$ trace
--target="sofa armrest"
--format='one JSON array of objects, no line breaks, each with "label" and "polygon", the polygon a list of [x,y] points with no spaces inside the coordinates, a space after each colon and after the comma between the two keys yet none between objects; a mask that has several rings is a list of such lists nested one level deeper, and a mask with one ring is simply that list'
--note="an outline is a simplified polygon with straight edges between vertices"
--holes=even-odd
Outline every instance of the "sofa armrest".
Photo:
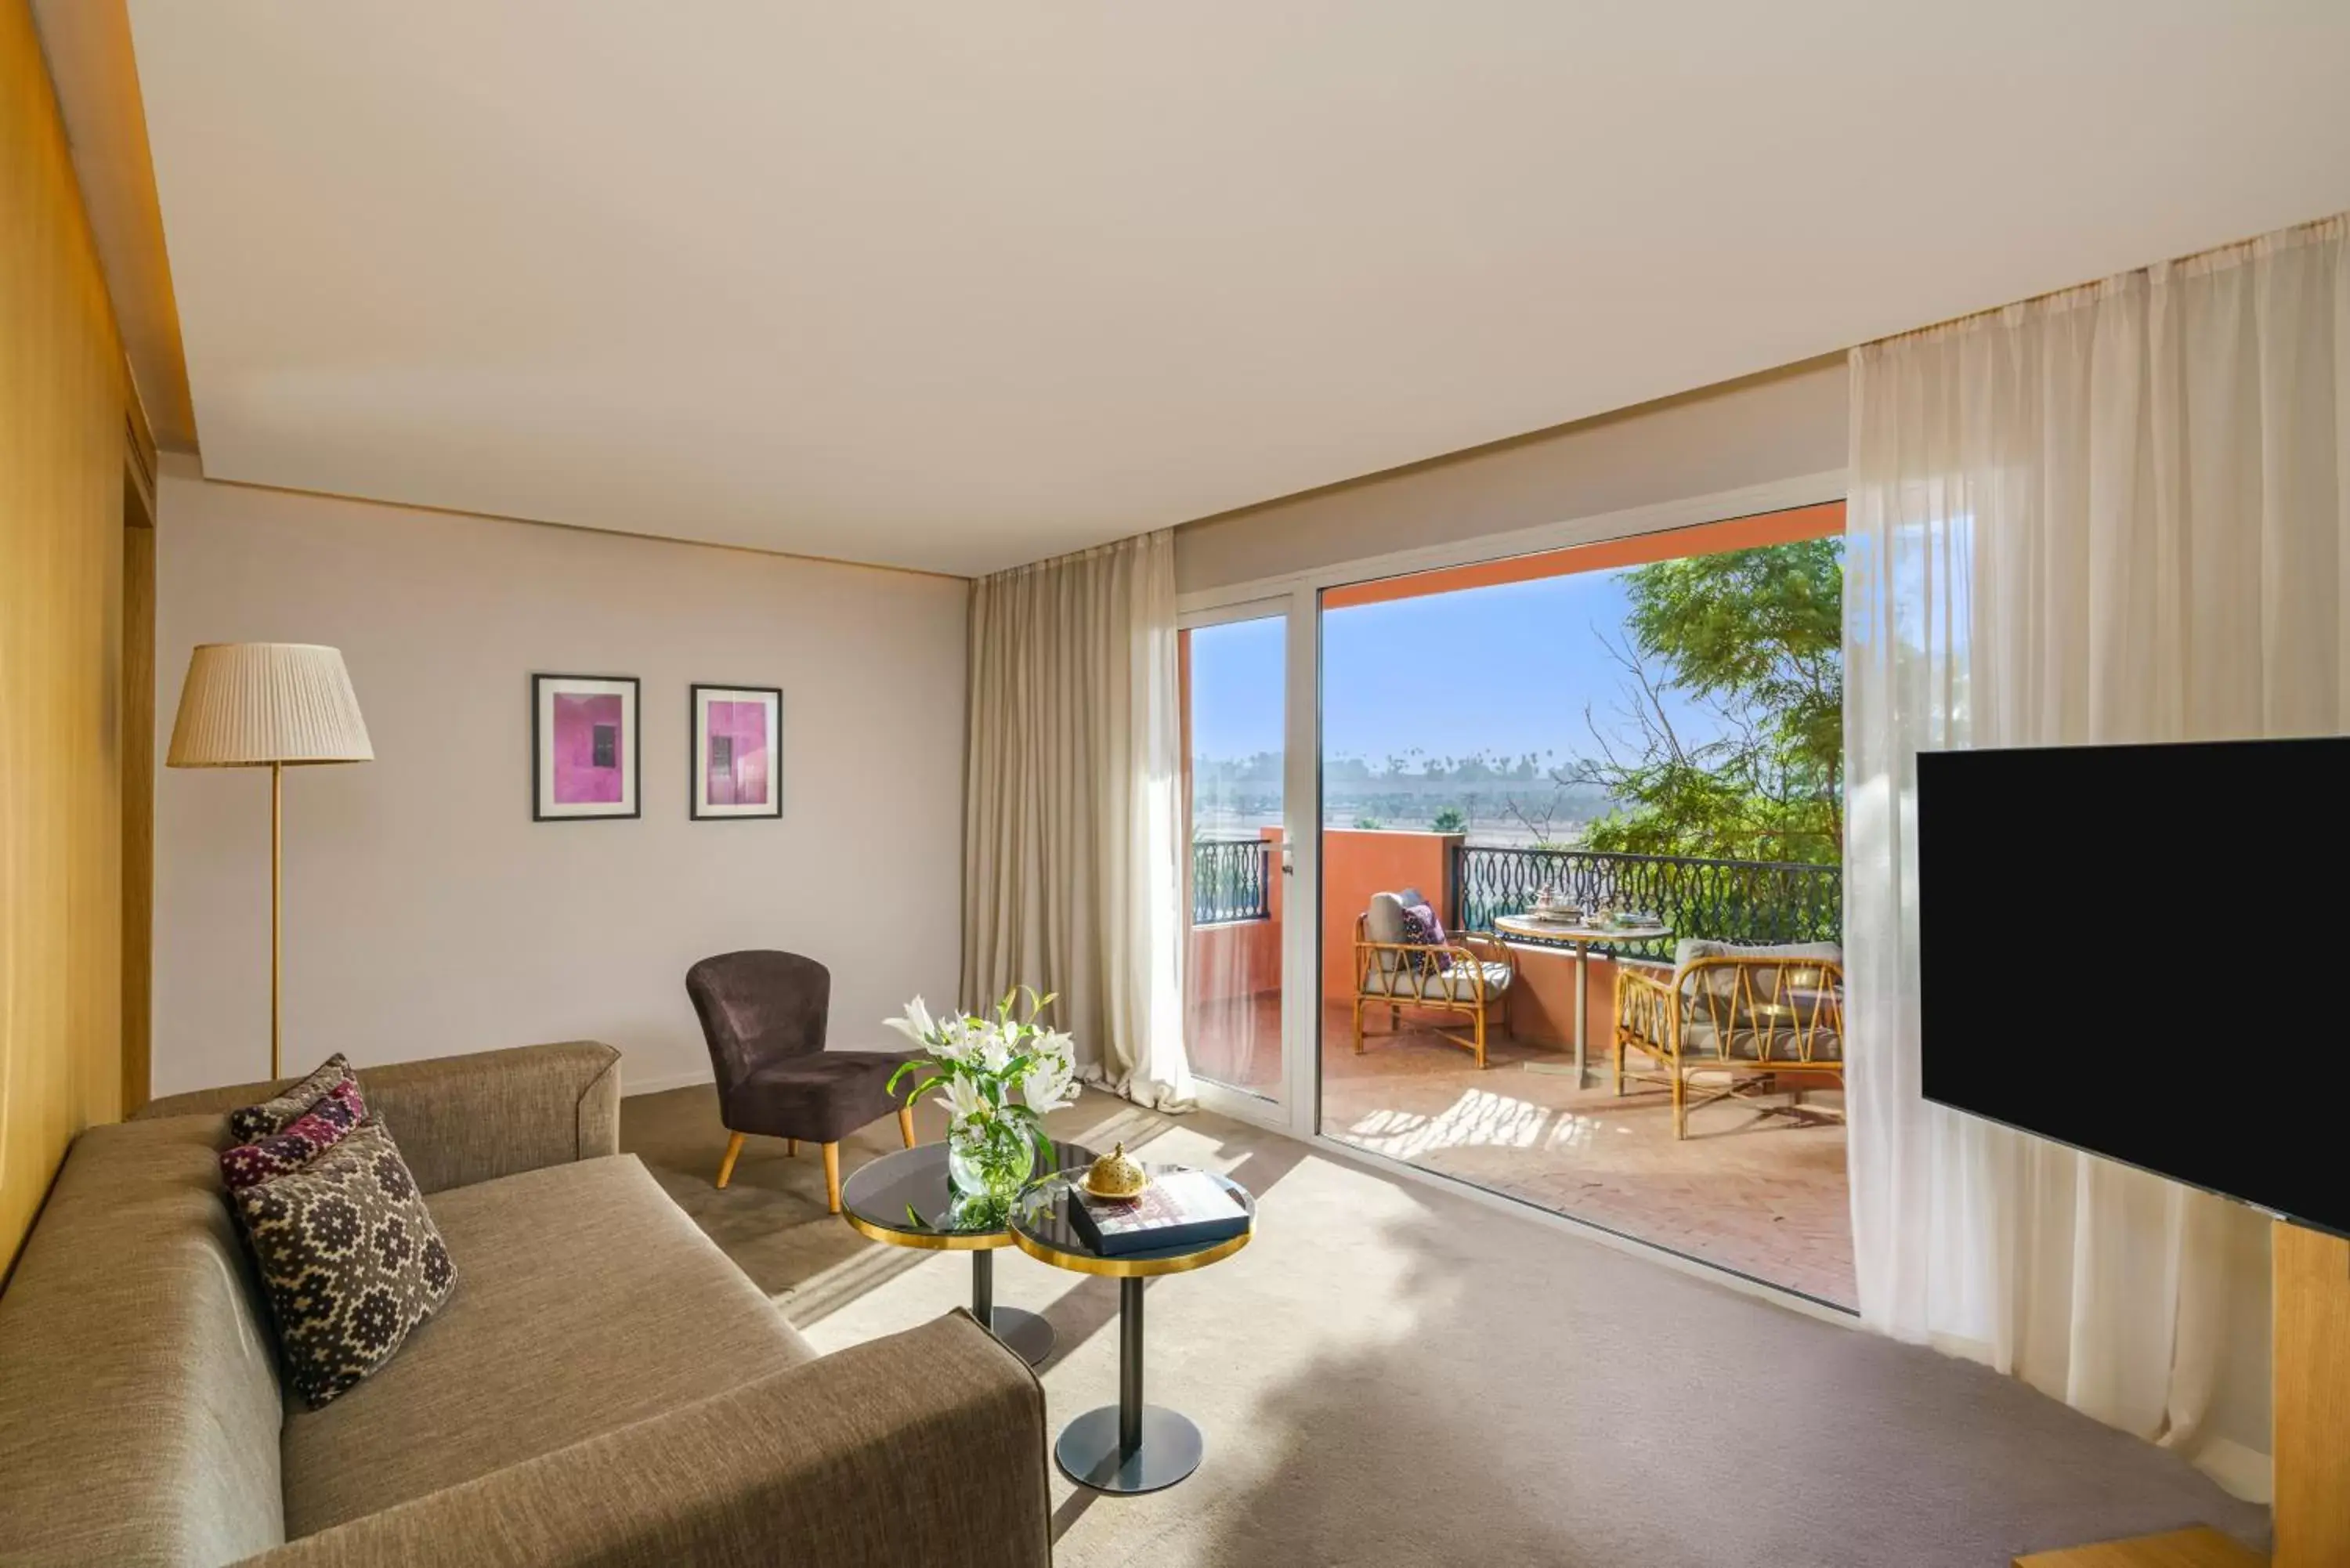
[{"label": "sofa armrest", "polygon": [[799,1568],[814,1563],[874,1568],[1051,1568],[1044,1394],[1028,1367],[960,1309],[928,1324],[770,1376],[712,1397],[288,1543],[247,1561],[248,1568],[370,1568],[432,1562],[608,1568],[700,1563]]},{"label": "sofa armrest", "polygon": [[[544,1167],[618,1153],[619,1052],[601,1043],[571,1041],[359,1068],[369,1106],[390,1130],[422,1191],[427,1194]],[[152,1101],[138,1113],[138,1119],[225,1111],[265,1099],[295,1080],[201,1090]]]}]

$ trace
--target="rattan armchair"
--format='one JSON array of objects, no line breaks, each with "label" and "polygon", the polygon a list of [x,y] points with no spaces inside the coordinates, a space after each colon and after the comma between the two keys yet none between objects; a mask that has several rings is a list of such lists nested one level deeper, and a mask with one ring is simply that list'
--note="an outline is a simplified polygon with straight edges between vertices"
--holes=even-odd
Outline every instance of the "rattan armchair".
[{"label": "rattan armchair", "polygon": [[1407,902],[1424,902],[1408,889],[1405,894],[1374,894],[1369,909],[1357,919],[1354,936],[1354,1049],[1358,1055],[1366,1052],[1365,1009],[1385,1004],[1392,1031],[1400,1027],[1402,1008],[1430,1009],[1470,1021],[1470,1034],[1439,1029],[1439,1036],[1472,1053],[1480,1071],[1485,1066],[1489,1019],[1500,1013],[1516,971],[1511,950],[1487,932],[1455,933],[1440,944],[1405,940],[1403,911]]},{"label": "rattan armchair", "polygon": [[[1689,1111],[1720,1100],[1778,1093],[1781,1074],[1825,1075],[1843,1085],[1844,984],[1840,949],[1832,943],[1748,947],[1684,940],[1670,977],[1626,964],[1617,973],[1617,1020],[1615,1033],[1615,1091],[1621,1096],[1629,1082],[1669,1090],[1675,1139],[1686,1138]],[[1800,1089],[1792,1104],[1760,1107],[1767,1114],[1788,1114],[1808,1120],[1820,1113],[1801,1105]],[[1690,1081],[1697,1073],[1727,1073],[1726,1083],[1700,1088]]]}]

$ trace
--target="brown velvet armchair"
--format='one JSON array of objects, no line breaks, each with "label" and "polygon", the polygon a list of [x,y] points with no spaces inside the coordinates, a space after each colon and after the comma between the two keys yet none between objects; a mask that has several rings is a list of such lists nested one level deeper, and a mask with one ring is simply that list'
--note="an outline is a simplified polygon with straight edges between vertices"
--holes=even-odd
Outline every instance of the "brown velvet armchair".
[{"label": "brown velvet armchair", "polygon": [[904,1144],[915,1144],[910,1106],[895,1105],[886,1086],[896,1068],[920,1053],[826,1050],[830,971],[813,958],[775,950],[743,950],[704,959],[689,969],[685,984],[701,1022],[715,1073],[723,1124],[732,1135],[714,1182],[720,1189],[728,1185],[747,1134],[784,1137],[792,1156],[803,1139],[822,1147],[829,1211],[840,1212],[839,1140],[895,1109]]}]

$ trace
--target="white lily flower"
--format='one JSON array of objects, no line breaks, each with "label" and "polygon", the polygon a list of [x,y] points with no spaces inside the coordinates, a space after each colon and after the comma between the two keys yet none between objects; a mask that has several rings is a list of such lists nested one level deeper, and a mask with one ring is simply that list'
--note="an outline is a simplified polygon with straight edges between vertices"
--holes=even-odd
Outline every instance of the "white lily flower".
[{"label": "white lily flower", "polygon": [[930,1043],[931,1053],[941,1060],[959,1064],[969,1061],[973,1054],[972,1020],[963,1016],[958,1016],[948,1020],[937,1029],[935,1036]]},{"label": "white lily flower", "polygon": [[919,1045],[930,1046],[937,1031],[937,1026],[919,994],[908,1003],[901,1016],[886,1020],[885,1026],[893,1029]]},{"label": "white lily flower", "polygon": [[1073,1072],[1075,1057],[1073,1034],[1058,1031],[1043,1031],[1037,1042],[1037,1049],[1045,1057],[1062,1064],[1066,1069]]},{"label": "white lily flower", "polygon": [[977,1085],[966,1078],[959,1076],[948,1079],[938,1101],[958,1121],[992,1110],[992,1106]]},{"label": "white lily flower", "polygon": [[1079,1092],[1065,1065],[1048,1059],[1036,1063],[1022,1079],[1021,1091],[1024,1102],[1031,1109],[1042,1115],[1075,1102]]}]

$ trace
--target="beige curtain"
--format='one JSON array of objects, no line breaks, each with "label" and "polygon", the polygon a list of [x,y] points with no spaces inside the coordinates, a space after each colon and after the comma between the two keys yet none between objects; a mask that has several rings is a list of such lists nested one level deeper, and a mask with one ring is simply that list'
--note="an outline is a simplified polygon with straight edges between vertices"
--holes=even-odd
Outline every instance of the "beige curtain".
[{"label": "beige curtain", "polygon": [[[1861,1314],[1876,1328],[1976,1355],[2116,1426],[2178,1449],[2256,1496],[2265,1427],[2266,1222],[2249,1211],[2148,1176],[1924,1105],[1918,1095],[1913,764],[1918,748],[2337,733],[2350,722],[2350,249],[2338,219],[1856,350],[1852,358],[1852,452],[1847,570],[1848,948],[1852,1026],[1850,1163]],[[2149,966],[2188,965],[2179,1027],[2206,1029],[2217,1062],[2235,1048],[2222,956],[2149,948]],[[2177,836],[2223,856],[2243,821],[2224,803],[2181,803],[2152,811]],[[2126,1055],[2116,1055],[2116,1092],[2135,1092],[2193,1138],[2193,1100],[2224,1080],[2137,1083]],[[2015,867],[2018,903],[2031,902],[2030,867]],[[2062,961],[2061,922],[2046,934],[2045,956]],[[1995,979],[1984,1028],[1997,1028]]]},{"label": "beige curtain", "polygon": [[1164,531],[990,576],[976,583],[972,598],[962,987],[966,1004],[981,1005],[1022,982],[1060,994],[1055,1015],[1075,1036],[1087,1078],[1157,1109],[1189,1109],[1194,1091],[1182,1041],[1181,980],[1182,909],[1180,700],[1172,532]]}]

